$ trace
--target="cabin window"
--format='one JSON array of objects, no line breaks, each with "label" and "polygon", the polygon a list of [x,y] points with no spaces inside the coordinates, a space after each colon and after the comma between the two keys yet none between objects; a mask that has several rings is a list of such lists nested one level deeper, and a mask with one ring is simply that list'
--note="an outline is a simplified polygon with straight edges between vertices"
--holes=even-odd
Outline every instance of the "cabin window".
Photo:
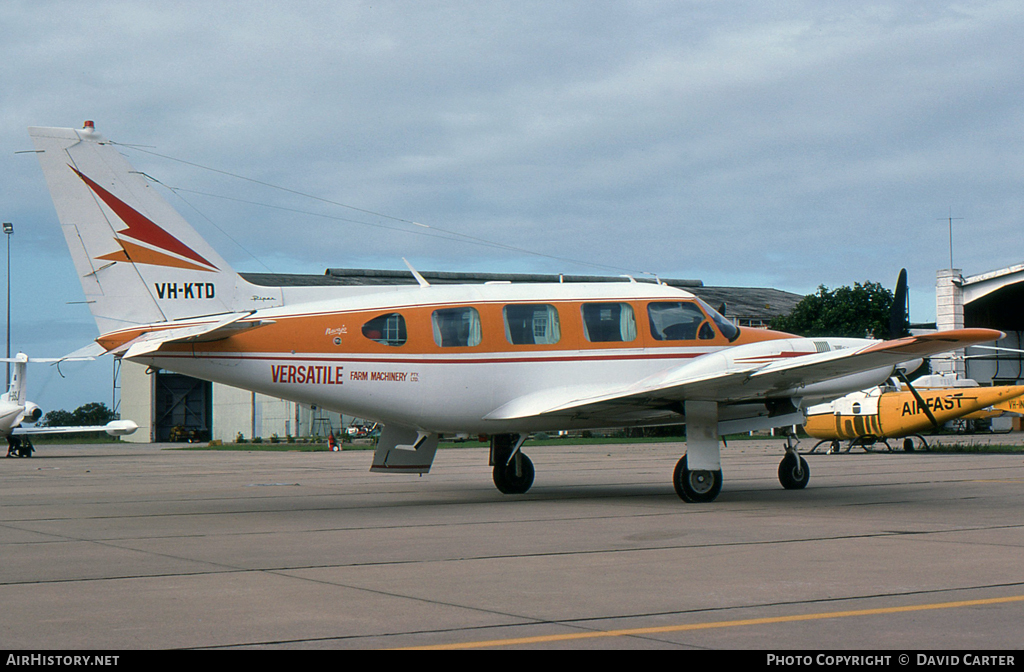
[{"label": "cabin window", "polygon": [[554,344],[560,341],[560,326],[558,312],[554,306],[546,304],[529,304],[525,305],[506,305],[503,310],[504,318],[505,334],[509,343],[514,345],[535,344]]},{"label": "cabin window", "polygon": [[433,336],[437,345],[441,347],[470,347],[479,345],[481,341],[481,324],[478,311],[471,307],[461,307],[433,311],[432,318]]},{"label": "cabin window", "polygon": [[388,346],[400,346],[406,343],[407,339],[406,323],[404,317],[397,312],[378,316],[363,325],[361,334],[369,339]]},{"label": "cabin window", "polygon": [[589,303],[582,306],[583,325],[585,338],[591,342],[629,342],[636,339],[636,326],[634,312],[630,304],[622,303]]},{"label": "cabin window", "polygon": [[693,302],[653,302],[648,304],[648,314],[651,333],[653,338],[660,341],[673,340],[680,340],[713,339],[716,335],[702,311]]}]

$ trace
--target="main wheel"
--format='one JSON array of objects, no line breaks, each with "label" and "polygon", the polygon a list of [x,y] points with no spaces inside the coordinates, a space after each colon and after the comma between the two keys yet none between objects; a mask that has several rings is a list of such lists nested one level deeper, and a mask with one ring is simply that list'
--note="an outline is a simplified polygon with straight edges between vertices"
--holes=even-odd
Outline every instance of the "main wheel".
[{"label": "main wheel", "polygon": [[685,454],[678,462],[674,470],[673,483],[678,496],[685,501],[693,503],[704,503],[714,501],[720,492],[722,485],[722,474],[720,470],[715,471],[703,470],[690,470],[687,465],[687,458]]},{"label": "main wheel", "polygon": [[905,452],[914,452],[918,450],[923,450],[927,451],[930,450],[928,443],[921,435],[912,435],[904,438],[902,447]]},{"label": "main wheel", "polygon": [[807,462],[801,457],[793,453],[787,453],[780,464],[778,473],[780,482],[785,489],[803,489],[809,481],[810,472]]},{"label": "main wheel", "polygon": [[528,457],[520,452],[506,463],[497,463],[493,469],[493,480],[498,490],[504,494],[522,494],[528,491],[532,485],[535,475],[534,465]]}]

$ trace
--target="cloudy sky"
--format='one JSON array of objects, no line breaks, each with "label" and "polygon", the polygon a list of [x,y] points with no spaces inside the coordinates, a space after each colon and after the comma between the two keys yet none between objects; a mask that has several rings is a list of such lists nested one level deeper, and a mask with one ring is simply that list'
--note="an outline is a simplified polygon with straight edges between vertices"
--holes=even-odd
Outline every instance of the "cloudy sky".
[{"label": "cloudy sky", "polygon": [[[137,168],[175,189],[167,196],[238,270],[319,273],[328,267],[403,268],[402,256],[422,270],[490,270],[612,274],[649,272],[719,285],[768,286],[800,293],[871,280],[891,286],[904,265],[910,273],[913,321],[934,320],[934,272],[950,264],[949,217],[953,219],[954,265],[971,274],[1021,262],[1024,195],[1024,5],[1018,2],[728,2],[675,0],[642,2],[428,2],[61,2],[5,0],[0,6],[0,167],[0,219],[12,222],[12,348],[40,357],[66,354],[96,337],[35,156],[25,129],[30,125],[78,127],[89,118],[107,138],[138,147],[125,152]],[[44,365],[32,370],[30,396],[49,410],[111,399],[111,363],[104,361],[62,366],[66,379]]]}]

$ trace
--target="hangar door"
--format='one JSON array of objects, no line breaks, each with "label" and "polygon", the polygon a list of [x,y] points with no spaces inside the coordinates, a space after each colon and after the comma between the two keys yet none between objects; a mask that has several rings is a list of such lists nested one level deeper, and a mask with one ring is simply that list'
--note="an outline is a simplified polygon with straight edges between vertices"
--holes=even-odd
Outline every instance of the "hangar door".
[{"label": "hangar door", "polygon": [[205,441],[210,439],[210,422],[212,414],[212,383],[183,375],[161,371],[156,373],[154,407],[154,439],[158,442],[198,440]]}]

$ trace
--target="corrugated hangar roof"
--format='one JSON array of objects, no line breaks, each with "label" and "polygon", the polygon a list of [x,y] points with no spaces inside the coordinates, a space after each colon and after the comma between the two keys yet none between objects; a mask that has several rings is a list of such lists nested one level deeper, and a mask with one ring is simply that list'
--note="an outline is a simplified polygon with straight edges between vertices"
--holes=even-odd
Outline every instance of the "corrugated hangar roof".
[{"label": "corrugated hangar roof", "polygon": [[[726,316],[740,320],[741,324],[760,325],[779,315],[788,315],[804,296],[771,288],[721,287],[704,286],[701,280],[683,279],[661,279],[662,283],[689,291],[717,309],[724,303]],[[387,285],[413,285],[417,282],[409,271],[365,269],[333,269],[326,269],[324,275],[252,273],[240,274],[248,281],[258,285],[271,286]],[[517,283],[564,282],[628,282],[625,276],[595,276],[544,274],[436,272],[427,271],[419,273],[431,284],[481,284],[487,282],[504,281]],[[654,282],[653,278],[637,278],[637,282]]]}]

